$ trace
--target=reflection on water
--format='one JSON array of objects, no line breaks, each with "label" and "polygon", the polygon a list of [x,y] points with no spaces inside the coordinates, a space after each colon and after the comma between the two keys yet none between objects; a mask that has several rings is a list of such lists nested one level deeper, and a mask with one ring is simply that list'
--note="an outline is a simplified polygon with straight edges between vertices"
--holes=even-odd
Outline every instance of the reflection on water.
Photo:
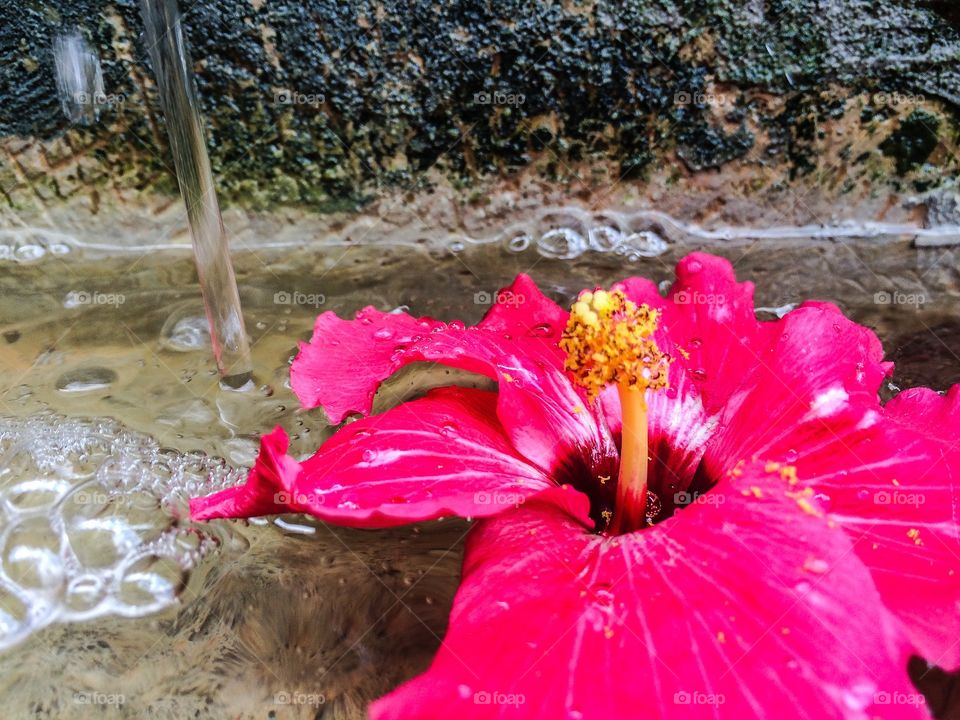
[{"label": "reflection on water", "polygon": [[[117,254],[88,261],[78,248],[9,264],[0,284],[4,300],[0,313],[0,509],[4,531],[0,559],[0,644],[19,643],[0,656],[0,691],[8,717],[100,717],[316,717],[361,717],[365,701],[425,667],[440,640],[458,577],[464,521],[448,521],[376,533],[332,528],[299,517],[194,526],[184,518],[185,497],[238,481],[254,457],[258,435],[281,423],[291,435],[293,454],[311,453],[331,431],[320,413],[298,411],[287,372],[298,340],[308,337],[316,313],[327,309],[347,316],[367,304],[471,322],[483,315],[494,291],[520,272],[529,272],[559,301],[568,302],[580,288],[639,274],[668,282],[675,260],[693,246],[670,241],[655,258],[616,252],[544,253],[537,242],[505,248],[503,244],[307,247],[237,252],[235,259],[256,372],[251,390],[224,392],[209,357],[190,256],[180,253],[140,256]],[[894,382],[902,388],[920,381],[942,389],[956,379],[956,251],[865,239],[845,243],[796,238],[753,246],[744,242],[724,249],[744,278],[754,279],[764,319],[810,297],[835,301],[856,320],[875,327],[900,365]],[[384,394],[393,403],[430,385],[477,380],[435,369],[410,368]]]}]

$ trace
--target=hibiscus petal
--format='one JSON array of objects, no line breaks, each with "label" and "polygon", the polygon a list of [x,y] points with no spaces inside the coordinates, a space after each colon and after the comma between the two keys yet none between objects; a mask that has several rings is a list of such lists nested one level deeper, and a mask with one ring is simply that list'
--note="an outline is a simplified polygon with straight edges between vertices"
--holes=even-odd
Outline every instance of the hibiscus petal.
[{"label": "hibiscus petal", "polygon": [[509,354],[522,344],[528,351],[521,355],[533,355],[526,364],[533,365],[534,358],[562,371],[563,357],[556,344],[566,321],[566,312],[542,294],[530,278],[520,274],[512,285],[497,294],[495,303],[482,321],[474,328],[467,329],[459,322],[446,323],[426,317],[416,318],[402,312],[383,313],[370,306],[359,311],[355,320],[343,320],[331,311],[318,316],[310,343],[303,343],[291,369],[291,385],[305,408],[322,406],[333,423],[338,423],[351,413],[369,414],[377,390],[384,379],[409,363],[418,361],[439,362],[496,378],[495,356],[498,343],[503,345],[504,354]]},{"label": "hibiscus petal", "polygon": [[[316,455],[300,464],[285,454],[288,439],[280,428],[264,438],[261,453],[245,485],[191,501],[193,518],[242,517],[290,511],[308,513],[324,520],[355,527],[385,527],[453,515],[483,517],[514,507],[533,495],[556,486],[551,478],[519,456],[513,449],[495,417],[495,393],[461,388],[443,388],[386,412],[345,426],[323,445]],[[585,524],[590,525],[586,498],[573,490],[567,495],[581,499],[567,501]]]},{"label": "hibiscus petal", "polygon": [[618,452],[609,433],[581,392],[573,386],[563,370],[563,356],[556,343],[567,315],[541,293],[527,276],[520,275],[512,286],[498,293],[498,302],[478,326],[469,328],[454,322],[448,324],[427,318],[416,319],[402,313],[383,313],[369,307],[359,312],[355,321],[342,320],[330,311],[319,315],[311,343],[301,345],[301,350],[291,369],[291,385],[306,407],[323,406],[332,422],[339,422],[350,412],[369,413],[375,393],[383,379],[412,362],[434,362],[481,374],[499,381],[497,413],[516,450],[546,471],[565,480],[615,473]]},{"label": "hibiscus petal", "polygon": [[[684,489],[695,454],[677,429],[710,437],[700,445],[704,463],[690,486],[696,491],[705,489],[740,461],[756,456],[783,463],[798,474],[798,489],[809,488],[822,498],[830,497],[835,518],[852,535],[856,550],[873,571],[882,597],[905,623],[918,650],[933,661],[952,668],[960,664],[960,550],[957,523],[960,513],[956,490],[960,474],[955,435],[960,420],[956,389],[948,401],[931,391],[906,391],[882,412],[876,392],[892,366],[882,361],[882,347],[873,332],[852,322],[830,303],[809,302],[774,323],[755,320],[750,283],[737,284],[728,262],[711,256],[691,255],[678,265],[677,282],[661,304],[663,343],[683,347],[671,371],[671,385],[679,386],[679,402],[651,402],[651,447],[669,447],[659,460],[674,471],[671,477]],[[632,280],[624,284],[636,300],[657,304],[656,288],[644,281]],[[685,404],[682,423],[670,422]],[[665,513],[676,496],[665,495]],[[690,376],[697,382],[691,393]]]},{"label": "hibiscus petal", "polygon": [[715,468],[756,454],[769,459],[789,459],[803,452],[806,446],[822,444],[824,438],[836,438],[846,428],[856,426],[877,402],[878,386],[893,366],[883,361],[882,347],[873,332],[850,321],[835,306],[825,303],[806,303],[777,322],[768,324],[773,331],[770,345],[758,352],[751,348],[755,364],[744,372],[741,384],[727,400],[718,417],[721,430],[707,457]]},{"label": "hibiscus petal", "polygon": [[674,357],[668,391],[649,395],[651,448],[659,467],[653,466],[651,486],[662,495],[665,515],[672,512],[676,491],[702,491],[742,460],[755,456],[786,461],[859,423],[870,408],[877,408],[877,388],[892,366],[882,361],[882,348],[874,333],[852,322],[830,303],[809,302],[775,322],[759,322],[755,316],[752,283],[738,283],[728,260],[696,252],[679,261],[676,281],[667,297],[661,299],[652,283],[634,277],[621,285],[634,300],[660,307],[661,320],[656,337],[659,346]]},{"label": "hibiscus petal", "polygon": [[534,499],[522,508],[476,525],[468,543],[463,582],[455,601],[448,633],[431,669],[370,706],[372,720],[535,717],[587,720],[631,717],[851,719],[928,717],[921,696],[909,685],[905,669],[909,650],[843,532],[831,529],[823,518],[799,511],[786,483],[753,468],[670,520],[651,529],[616,538],[592,536],[550,504]]},{"label": "hibiscus petal", "polygon": [[208,496],[190,499],[190,514],[195,521],[216,518],[245,518],[286,512],[288,508],[284,500],[288,496],[300,470],[300,464],[286,453],[289,445],[289,439],[281,427],[277,426],[274,430],[261,438],[260,451],[244,485],[226,489]]},{"label": "hibiscus petal", "polygon": [[799,485],[811,487],[829,505],[830,517],[852,535],[856,551],[873,573],[879,590],[888,607],[904,622],[908,634],[919,652],[929,661],[952,670],[960,666],[960,442],[955,434],[960,422],[960,386],[956,386],[946,398],[926,389],[905,390],[883,409],[868,410],[860,424],[825,437],[820,444],[806,443],[796,463]]},{"label": "hibiscus petal", "polygon": [[536,352],[552,352],[555,366],[562,367],[565,355],[558,345],[570,313],[545,296],[530,277],[519,273],[512,285],[498,293],[495,303],[477,326],[496,334],[508,334],[518,342],[526,342],[536,347]]}]

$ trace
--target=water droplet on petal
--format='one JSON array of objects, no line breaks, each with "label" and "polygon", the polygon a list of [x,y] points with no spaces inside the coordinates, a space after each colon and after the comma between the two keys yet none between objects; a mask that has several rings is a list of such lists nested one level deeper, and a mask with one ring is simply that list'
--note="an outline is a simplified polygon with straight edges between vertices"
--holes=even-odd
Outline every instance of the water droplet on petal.
[{"label": "water droplet on petal", "polygon": [[699,338],[693,338],[687,343],[690,348],[699,349],[702,345],[702,340]]},{"label": "water droplet on petal", "polygon": [[798,450],[790,448],[786,453],[784,457],[786,462],[791,463],[795,462],[798,458]]},{"label": "water droplet on petal", "polygon": [[394,333],[392,329],[386,328],[380,328],[373,333],[374,338],[378,339],[385,340],[392,338]]},{"label": "water droplet on petal", "polygon": [[552,334],[553,328],[551,324],[547,323],[543,323],[536,325],[531,329],[529,335],[537,337],[546,337]]},{"label": "water droplet on petal", "polygon": [[439,432],[442,436],[447,437],[455,437],[458,432],[458,426],[454,422],[450,421],[445,421],[440,424]]},{"label": "water droplet on petal", "polygon": [[691,376],[698,382],[704,382],[707,378],[707,374],[704,368],[697,368],[690,371]]},{"label": "water droplet on petal", "polygon": [[361,456],[362,461],[368,463],[373,461],[376,457],[376,452],[370,449],[366,449],[362,451]]}]

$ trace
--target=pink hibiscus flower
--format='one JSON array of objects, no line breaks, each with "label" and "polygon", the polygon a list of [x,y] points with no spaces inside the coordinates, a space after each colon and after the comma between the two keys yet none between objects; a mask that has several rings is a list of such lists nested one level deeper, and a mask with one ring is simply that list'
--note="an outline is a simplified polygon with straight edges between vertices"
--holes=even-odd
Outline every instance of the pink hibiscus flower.
[{"label": "pink hibiscus flower", "polygon": [[292,367],[292,386],[306,407],[322,406],[334,423],[353,413],[368,414],[379,383],[410,362],[434,362],[483,374],[497,381],[498,392],[450,387],[344,426],[311,458],[300,463],[286,454],[287,438],[279,427],[267,436],[246,484],[191,502],[194,518],[241,517],[297,510],[340,525],[377,528],[453,515],[479,518],[468,535],[463,574],[446,637],[430,669],[370,706],[371,718],[392,718],[922,718],[930,715],[906,676],[907,658],[916,653],[949,670],[960,665],[960,536],[958,528],[960,385],[944,397],[926,389],[908,390],[881,406],[877,388],[890,371],[876,337],[828,303],[808,302],[774,323],[756,320],[750,283],[738,284],[727,260],[695,253],[679,263],[676,282],[665,299],[648,280],[631,278],[606,291],[583,293],[568,313],[541,294],[529,277],[519,276],[503,297],[525,301],[497,304],[476,327],[366,308],[352,322],[324,312]]}]

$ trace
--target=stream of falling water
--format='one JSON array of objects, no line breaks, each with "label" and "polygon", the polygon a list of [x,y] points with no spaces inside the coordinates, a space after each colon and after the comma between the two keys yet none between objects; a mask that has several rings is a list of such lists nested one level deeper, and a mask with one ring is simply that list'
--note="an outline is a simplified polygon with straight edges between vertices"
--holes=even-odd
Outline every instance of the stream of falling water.
[{"label": "stream of falling water", "polygon": [[186,207],[201,290],[211,331],[210,336],[215,357],[224,385],[236,389],[250,382],[252,374],[249,348],[225,229],[223,224],[206,146],[188,52],[180,24],[176,0],[140,0],[145,29],[145,35],[172,150],[179,185]]}]

